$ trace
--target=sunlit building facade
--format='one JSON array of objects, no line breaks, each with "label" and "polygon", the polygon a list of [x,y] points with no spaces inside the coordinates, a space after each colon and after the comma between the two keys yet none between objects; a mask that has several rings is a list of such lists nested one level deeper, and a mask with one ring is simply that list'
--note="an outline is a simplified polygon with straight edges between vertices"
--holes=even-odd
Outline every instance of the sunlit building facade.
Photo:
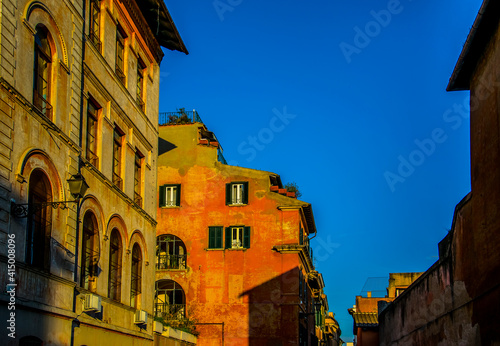
[{"label": "sunlit building facade", "polygon": [[312,345],[319,342],[317,336],[321,331],[316,329],[316,319],[320,328],[327,310],[326,296],[322,292],[324,285],[321,275],[315,270],[309,239],[315,236],[316,230],[311,204],[296,200],[295,194],[284,189],[279,176],[273,173],[228,165],[223,158],[221,145],[214,133],[210,132],[201,120],[198,113],[182,111],[165,115],[165,119],[160,121],[160,136],[158,164],[158,196],[156,268],[156,289],[155,314],[166,320],[191,319],[196,325],[199,345],[260,345],[277,344]]},{"label": "sunlit building facade", "polygon": [[4,321],[11,319],[11,335],[1,340],[17,345],[98,345],[113,339],[114,343],[144,345],[153,343],[154,289],[146,284],[155,278],[156,161],[158,146],[159,65],[163,57],[161,46],[187,53],[163,1],[107,0],[12,0],[0,2],[0,124],[0,287],[0,318]]}]

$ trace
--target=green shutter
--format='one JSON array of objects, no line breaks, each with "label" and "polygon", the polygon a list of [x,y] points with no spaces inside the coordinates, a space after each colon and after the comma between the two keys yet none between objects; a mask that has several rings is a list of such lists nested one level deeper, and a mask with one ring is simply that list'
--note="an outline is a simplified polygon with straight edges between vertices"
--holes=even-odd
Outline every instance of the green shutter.
[{"label": "green shutter", "polygon": [[248,186],[248,182],[244,182],[243,185],[243,204],[248,204],[248,197],[249,193]]},{"label": "green shutter", "polygon": [[300,227],[299,240],[299,244],[302,245],[303,245],[303,230],[301,226]]},{"label": "green shutter", "polygon": [[216,248],[216,230],[215,228],[217,227],[209,227],[209,239],[208,248],[211,249]]},{"label": "green shutter", "polygon": [[222,241],[222,239],[223,227],[221,226],[217,227],[213,227],[215,228],[215,247],[219,249],[223,248]]},{"label": "green shutter", "polygon": [[166,187],[164,186],[160,186],[159,191],[159,205],[160,207],[165,206],[166,202],[165,199],[166,191]]},{"label": "green shutter", "polygon": [[178,184],[175,186],[177,187],[176,192],[176,206],[180,206],[181,189],[181,186],[182,185]]},{"label": "green shutter", "polygon": [[232,247],[231,240],[231,228],[229,227],[228,226],[225,230],[225,248],[227,249]]},{"label": "green shutter", "polygon": [[228,183],[226,185],[226,205],[232,204],[231,203],[231,185],[232,184]]},{"label": "green shutter", "polygon": [[243,241],[243,247],[247,249],[250,248],[250,228],[249,226],[245,226],[244,228]]}]

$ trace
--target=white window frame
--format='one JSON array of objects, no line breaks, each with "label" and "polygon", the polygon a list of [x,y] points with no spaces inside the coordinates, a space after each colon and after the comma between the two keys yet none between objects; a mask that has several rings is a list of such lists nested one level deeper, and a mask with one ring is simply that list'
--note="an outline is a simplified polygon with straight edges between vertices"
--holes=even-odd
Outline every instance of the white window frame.
[{"label": "white window frame", "polygon": [[238,249],[243,248],[244,227],[231,227],[231,248],[236,248]]},{"label": "white window frame", "polygon": [[176,203],[177,191],[177,186],[166,186],[165,191],[165,206],[169,207],[173,207],[178,205]]},{"label": "white window frame", "polygon": [[235,205],[239,205],[243,204],[244,184],[240,183],[235,183],[231,184],[231,203]]}]

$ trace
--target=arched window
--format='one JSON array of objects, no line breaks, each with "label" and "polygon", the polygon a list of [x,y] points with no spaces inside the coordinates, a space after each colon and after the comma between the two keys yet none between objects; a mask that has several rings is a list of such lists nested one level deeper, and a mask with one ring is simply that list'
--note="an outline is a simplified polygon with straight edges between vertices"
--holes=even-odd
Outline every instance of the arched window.
[{"label": "arched window", "polygon": [[33,102],[34,106],[44,114],[47,118],[52,119],[52,107],[50,103],[50,90],[51,70],[52,54],[48,37],[48,31],[45,26],[39,24],[36,28],[35,40],[34,85],[34,93]]},{"label": "arched window", "polygon": [[186,269],[186,257],[187,257],[185,245],[181,239],[174,235],[169,234],[167,235],[161,235],[157,237],[156,258],[156,266],[158,270]]},{"label": "arched window", "polygon": [[37,267],[48,270],[50,261],[50,247],[52,215],[52,208],[44,203],[52,202],[52,195],[50,181],[44,172],[40,169],[36,169],[30,174],[28,197],[29,209],[27,239],[26,262]]},{"label": "arched window", "polygon": [[110,238],[110,246],[109,269],[108,293],[108,297],[116,301],[120,301],[121,295],[121,273],[122,251],[122,247],[120,235],[116,228],[112,230]]},{"label": "arched window", "polygon": [[155,316],[161,317],[166,320],[177,320],[185,318],[185,314],[186,306],[184,290],[182,288],[179,284],[172,280],[161,280],[156,282],[155,305]]},{"label": "arched window", "polygon": [[99,259],[98,229],[95,214],[88,210],[85,215],[83,221],[82,247],[81,264],[81,276],[80,283],[82,287],[89,290],[96,291],[97,266]]},{"label": "arched window", "polygon": [[139,308],[142,284],[142,253],[139,244],[135,243],[133,247],[132,254],[131,280],[131,303],[130,305],[136,308]]}]

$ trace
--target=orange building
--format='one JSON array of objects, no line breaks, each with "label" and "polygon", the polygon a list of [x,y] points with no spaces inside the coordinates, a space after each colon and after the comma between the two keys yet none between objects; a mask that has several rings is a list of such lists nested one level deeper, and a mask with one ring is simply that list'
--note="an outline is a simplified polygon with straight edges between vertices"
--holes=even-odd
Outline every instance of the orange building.
[{"label": "orange building", "polygon": [[323,285],[321,275],[315,271],[308,238],[317,234],[311,204],[294,199],[294,194],[283,189],[280,177],[274,173],[227,165],[222,155],[222,149],[215,135],[206,128],[196,112],[181,111],[170,115],[168,120],[161,121],[158,165],[159,203],[157,218],[156,284],[155,314],[167,321],[187,318],[195,321],[199,334],[198,345],[290,345],[310,345],[315,336],[315,306],[313,296],[317,296]]}]

